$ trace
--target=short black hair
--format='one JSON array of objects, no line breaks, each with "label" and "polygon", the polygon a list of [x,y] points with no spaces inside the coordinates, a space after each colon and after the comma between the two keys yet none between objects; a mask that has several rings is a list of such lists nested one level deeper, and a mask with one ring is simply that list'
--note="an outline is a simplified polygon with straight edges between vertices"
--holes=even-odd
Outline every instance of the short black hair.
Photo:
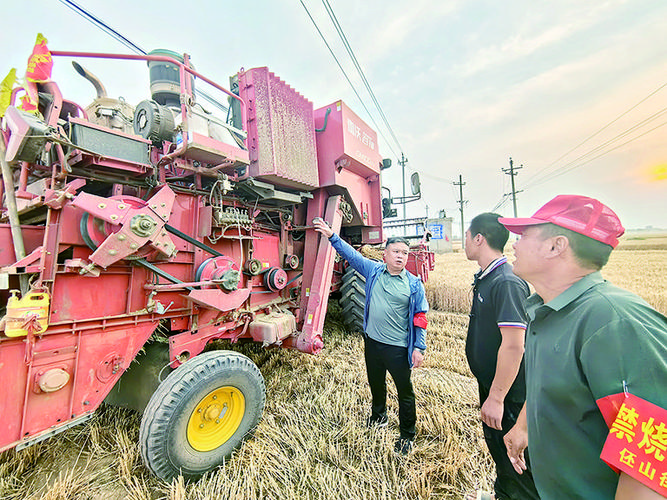
[{"label": "short black hair", "polygon": [[502,216],[498,214],[489,212],[482,213],[473,218],[470,224],[469,229],[472,238],[480,233],[486,240],[490,247],[501,252],[503,251],[509,237],[509,231],[497,220]]},{"label": "short black hair", "polygon": [[577,261],[582,267],[599,271],[608,261],[613,248],[612,246],[571,230],[556,225],[551,223],[540,224],[541,234],[545,239],[550,237],[563,236],[567,238],[570,246]]},{"label": "short black hair", "polygon": [[406,238],[399,236],[393,236],[388,238],[386,242],[385,247],[386,248],[391,244],[398,243],[402,243],[408,246],[408,248],[410,247],[410,243],[409,242]]}]

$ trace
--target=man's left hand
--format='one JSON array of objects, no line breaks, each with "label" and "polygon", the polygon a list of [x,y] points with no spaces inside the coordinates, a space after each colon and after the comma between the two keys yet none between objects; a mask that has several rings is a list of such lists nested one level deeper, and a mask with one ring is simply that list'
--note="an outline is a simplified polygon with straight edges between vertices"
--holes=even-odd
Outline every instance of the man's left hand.
[{"label": "man's left hand", "polygon": [[507,432],[503,438],[507,449],[508,456],[513,467],[518,474],[522,474],[527,468],[524,452],[528,445],[528,437],[525,420],[525,404],[524,408],[516,423],[509,432]]},{"label": "man's left hand", "polygon": [[422,365],[424,356],[419,350],[415,349],[412,354],[412,358],[413,368],[418,368]]}]

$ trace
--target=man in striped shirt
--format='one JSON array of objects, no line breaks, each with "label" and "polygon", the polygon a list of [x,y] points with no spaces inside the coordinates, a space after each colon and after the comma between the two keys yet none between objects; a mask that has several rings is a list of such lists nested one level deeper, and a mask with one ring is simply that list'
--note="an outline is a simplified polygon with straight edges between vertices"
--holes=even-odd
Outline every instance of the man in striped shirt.
[{"label": "man in striped shirt", "polygon": [[520,475],[515,471],[508,457],[503,437],[514,425],[525,400],[525,384],[523,355],[527,320],[524,303],[529,294],[528,284],[514,274],[503,253],[510,232],[498,222],[499,214],[483,213],[473,219],[465,236],[465,252],[468,259],[477,262],[481,270],[474,276],[472,306],[466,344],[466,356],[472,372],[478,381],[482,420],[485,440],[496,466],[497,477],[494,488],[496,499],[539,499],[530,469]]}]

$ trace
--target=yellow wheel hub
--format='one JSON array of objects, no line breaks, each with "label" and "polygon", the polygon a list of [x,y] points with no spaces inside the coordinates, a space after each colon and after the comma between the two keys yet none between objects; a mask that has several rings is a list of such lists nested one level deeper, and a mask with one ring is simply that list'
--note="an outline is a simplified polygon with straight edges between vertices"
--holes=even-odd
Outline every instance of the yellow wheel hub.
[{"label": "yellow wheel hub", "polygon": [[245,399],[241,391],[234,387],[225,386],[216,389],[208,394],[197,404],[190,417],[187,428],[187,438],[190,445],[197,451],[204,452],[214,450],[229,440],[239,427],[245,413]]}]

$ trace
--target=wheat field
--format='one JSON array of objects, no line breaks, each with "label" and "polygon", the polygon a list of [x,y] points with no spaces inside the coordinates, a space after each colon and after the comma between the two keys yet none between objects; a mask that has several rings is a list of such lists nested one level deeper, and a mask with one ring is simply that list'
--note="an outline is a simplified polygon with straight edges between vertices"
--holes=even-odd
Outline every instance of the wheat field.
[{"label": "wheat field", "polygon": [[[616,249],[612,252],[608,263],[602,270],[603,277],[612,283],[639,295],[660,312],[667,315],[667,237],[659,236],[642,238],[622,239]],[[463,252],[458,249],[452,253],[436,255],[436,270],[429,275],[429,281],[426,285],[427,298],[433,309],[452,312],[465,313],[469,311],[471,295],[472,276],[479,269],[476,264],[467,260]],[[514,261],[512,245],[509,242],[504,251],[510,263]]]},{"label": "wheat field", "polygon": [[[432,311],[428,313],[429,322],[425,366],[414,371],[413,379],[417,396],[418,430],[414,452],[406,458],[399,458],[391,451],[398,432],[397,406],[393,384],[389,383],[389,427],[370,431],[363,425],[369,412],[370,391],[366,385],[360,334],[345,334],[339,308],[331,303],[325,327],[325,349],[318,357],[287,350],[266,350],[254,344],[217,346],[242,351],[258,365],[266,381],[267,403],[264,415],[254,435],[226,463],[197,482],[188,485],[179,479],[167,484],[153,478],[141,462],[138,443],[140,415],[130,410],[104,406],[91,421],[19,452],[11,450],[0,455],[0,498],[9,500],[38,499],[56,500],[101,499],[244,499],[460,499],[477,488],[492,489],[494,471],[482,438],[476,386],[465,361],[464,348],[472,275],[477,269],[460,251],[439,256],[426,288]],[[665,277],[667,270],[667,239],[655,241],[623,241],[602,273],[608,280],[637,293],[666,314]]]}]

